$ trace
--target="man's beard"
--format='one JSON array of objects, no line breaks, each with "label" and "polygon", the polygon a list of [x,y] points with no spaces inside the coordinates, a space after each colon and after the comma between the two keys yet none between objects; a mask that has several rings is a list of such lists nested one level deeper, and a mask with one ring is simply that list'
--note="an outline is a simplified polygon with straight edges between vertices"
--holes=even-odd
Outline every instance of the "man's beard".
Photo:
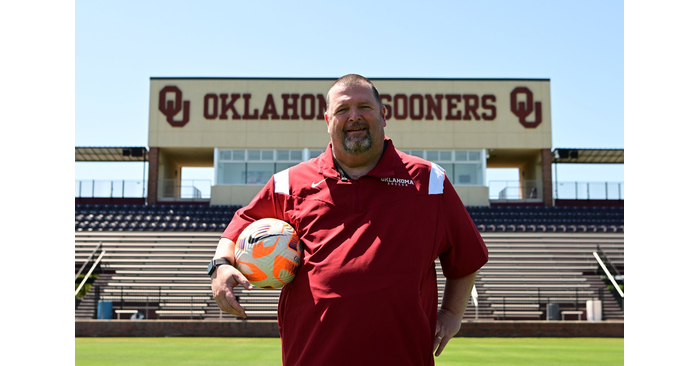
[{"label": "man's beard", "polygon": [[343,147],[346,152],[350,154],[355,155],[363,153],[371,149],[372,145],[373,145],[371,136],[368,130],[364,138],[351,138],[344,134],[343,143]]}]

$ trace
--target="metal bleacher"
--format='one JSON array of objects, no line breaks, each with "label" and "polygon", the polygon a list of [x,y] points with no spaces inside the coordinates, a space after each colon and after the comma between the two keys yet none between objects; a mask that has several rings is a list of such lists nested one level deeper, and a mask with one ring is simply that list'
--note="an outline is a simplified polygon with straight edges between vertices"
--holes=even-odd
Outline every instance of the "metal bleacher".
[{"label": "metal bleacher", "polygon": [[[206,268],[209,261],[213,257],[220,233],[210,232],[178,232],[142,231],[130,232],[126,231],[104,231],[100,232],[76,232],[75,244],[76,250],[76,264],[87,260],[87,254],[99,244],[106,253],[100,266],[102,274],[85,296],[86,302],[76,309],[76,317],[92,317],[95,301],[111,301],[114,309],[139,311],[147,318],[185,318],[196,319],[225,317],[229,314],[221,314],[211,295],[210,280],[206,273]],[[237,287],[236,291],[244,292]]]},{"label": "metal bleacher", "polygon": [[[239,206],[195,206],[168,204],[158,205],[82,204],[77,204],[75,210],[75,231],[151,231],[174,232],[222,232]],[[467,208],[474,222],[481,232],[622,232],[624,228],[624,208],[620,206],[500,206],[487,207],[475,206]]]},{"label": "metal bleacher", "polygon": [[585,310],[586,300],[602,300],[606,319],[624,319],[623,311],[601,277],[598,265],[592,253],[601,248],[617,269],[624,271],[624,240],[623,233],[618,232],[598,233],[482,233],[490,254],[489,262],[480,270],[477,279],[477,289],[479,293],[480,312],[488,314],[494,319],[546,319],[547,304],[557,304],[562,312],[576,312]]},{"label": "metal bleacher", "polygon": [[[80,207],[76,206],[75,256],[76,269],[91,261],[90,255],[99,245],[105,253],[99,265],[98,276],[76,306],[75,317],[83,319],[95,318],[98,302],[111,302],[116,315],[123,319],[139,313],[149,319],[235,319],[232,315],[220,311],[212,297],[209,278],[205,273],[208,262],[213,256],[221,232],[235,211],[235,207],[199,208],[149,207],[127,207],[123,205]],[[602,228],[591,230],[585,224],[569,226],[586,226],[585,230],[532,231],[484,230],[482,234],[490,253],[489,261],[478,274],[476,283],[478,306],[472,301],[464,315],[465,320],[492,320],[547,319],[547,304],[557,304],[566,320],[579,317],[588,299],[599,299],[603,301],[604,319],[624,319],[623,309],[614,298],[603,279],[593,254],[599,247],[619,272],[624,273],[624,234],[619,221],[589,225]],[[276,319],[279,290],[257,289],[244,291],[240,286],[234,290],[250,319]],[[138,228],[142,223],[143,229],[128,230],[128,225],[115,224],[117,215],[131,216],[130,221],[140,214]],[[197,223],[195,229],[167,230],[169,223]],[[437,261],[439,298],[441,299],[445,282]],[[482,220],[484,215],[472,213],[479,225],[495,225]],[[538,217],[529,212],[521,216]],[[167,228],[148,230],[148,227]]]}]

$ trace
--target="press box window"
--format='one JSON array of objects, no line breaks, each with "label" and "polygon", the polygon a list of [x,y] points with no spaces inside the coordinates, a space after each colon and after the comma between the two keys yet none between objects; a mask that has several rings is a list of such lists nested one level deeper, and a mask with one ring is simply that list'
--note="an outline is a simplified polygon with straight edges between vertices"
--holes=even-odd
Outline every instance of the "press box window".
[{"label": "press box window", "polygon": [[324,150],[279,149],[281,150],[265,149],[216,149],[215,156],[215,180],[217,185],[264,185],[276,173],[293,166],[305,160],[311,155],[318,155]]},{"label": "press box window", "polygon": [[446,175],[453,185],[484,185],[485,168],[486,164],[485,159],[485,150],[406,150],[407,154],[419,157],[435,163],[441,166],[445,171]]}]

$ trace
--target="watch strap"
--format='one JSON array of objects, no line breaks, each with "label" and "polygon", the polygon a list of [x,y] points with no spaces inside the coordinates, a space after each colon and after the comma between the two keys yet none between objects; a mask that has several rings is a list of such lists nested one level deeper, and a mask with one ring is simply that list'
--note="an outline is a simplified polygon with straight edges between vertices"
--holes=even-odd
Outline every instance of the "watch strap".
[{"label": "watch strap", "polygon": [[211,276],[219,265],[231,265],[230,261],[224,258],[215,258],[209,263],[208,270],[208,275]]}]

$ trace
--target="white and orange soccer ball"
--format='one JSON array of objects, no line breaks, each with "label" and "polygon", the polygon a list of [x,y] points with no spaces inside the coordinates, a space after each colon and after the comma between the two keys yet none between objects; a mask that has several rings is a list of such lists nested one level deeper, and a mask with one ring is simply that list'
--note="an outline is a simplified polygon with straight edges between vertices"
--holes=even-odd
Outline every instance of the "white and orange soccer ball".
[{"label": "white and orange soccer ball", "polygon": [[301,244],[297,234],[293,227],[285,221],[269,218],[264,218],[251,223],[239,236],[235,244],[235,267],[255,286],[261,288],[280,288],[289,283],[295,278],[298,267],[301,261]]}]

